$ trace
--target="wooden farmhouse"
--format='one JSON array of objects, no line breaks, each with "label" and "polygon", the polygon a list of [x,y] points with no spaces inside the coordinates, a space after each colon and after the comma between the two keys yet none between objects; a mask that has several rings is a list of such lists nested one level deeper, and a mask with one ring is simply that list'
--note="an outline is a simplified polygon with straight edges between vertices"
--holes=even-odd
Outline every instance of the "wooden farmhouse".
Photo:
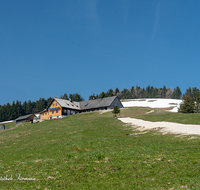
[{"label": "wooden farmhouse", "polygon": [[44,120],[61,118],[65,117],[68,115],[76,114],[78,113],[95,111],[112,109],[116,106],[120,107],[118,108],[123,108],[123,106],[118,97],[117,96],[114,96],[110,97],[91,100],[78,102],[67,100],[62,99],[54,98],[46,109],[41,112],[40,113],[40,120]]}]

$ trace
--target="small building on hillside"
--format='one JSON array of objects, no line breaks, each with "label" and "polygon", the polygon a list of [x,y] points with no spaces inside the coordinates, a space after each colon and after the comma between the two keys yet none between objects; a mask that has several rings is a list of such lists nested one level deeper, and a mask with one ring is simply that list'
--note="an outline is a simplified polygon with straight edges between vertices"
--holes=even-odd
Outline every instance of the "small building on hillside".
[{"label": "small building on hillside", "polygon": [[29,122],[33,122],[34,117],[36,117],[35,114],[28,114],[30,115],[21,116],[16,119],[15,118],[16,124],[23,122],[21,123]]},{"label": "small building on hillside", "polygon": [[118,108],[123,108],[123,106],[118,97],[117,96],[114,96],[110,97],[91,100],[78,102],[67,100],[62,99],[54,98],[46,109],[41,112],[40,113],[40,120],[44,120],[61,118],[65,117],[68,115],[70,115],[85,112],[95,111],[112,109],[116,106],[120,107]]}]

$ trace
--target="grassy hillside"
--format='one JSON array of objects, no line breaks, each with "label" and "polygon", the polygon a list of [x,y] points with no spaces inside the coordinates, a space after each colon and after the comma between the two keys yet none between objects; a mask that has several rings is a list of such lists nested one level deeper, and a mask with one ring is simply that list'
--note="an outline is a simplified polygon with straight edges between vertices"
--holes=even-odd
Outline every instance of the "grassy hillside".
[{"label": "grassy hillside", "polygon": [[161,114],[157,114],[155,113],[143,115],[137,116],[136,118],[145,120],[150,121],[156,122],[157,121],[162,121],[173,122],[187,124],[195,124],[200,125],[200,113],[187,113],[189,114],[183,113],[174,113],[164,112]]},{"label": "grassy hillside", "polygon": [[[102,189],[173,189],[189,188],[200,189],[200,177],[199,164],[200,150],[199,146],[200,142],[200,138],[183,137],[176,137],[173,135],[163,135],[155,131],[151,131],[147,133],[142,133],[112,117],[110,112],[101,114],[97,113],[90,113],[74,115],[61,120],[52,120],[32,125],[28,124],[16,126],[10,125],[10,129],[0,133],[0,189]],[[138,113],[145,114],[152,109],[142,108],[142,110],[130,109],[126,109],[120,114],[126,116],[132,114],[138,115]],[[35,181],[18,180],[19,174],[21,178],[35,178]],[[13,179],[10,181],[1,181],[6,176]]]}]

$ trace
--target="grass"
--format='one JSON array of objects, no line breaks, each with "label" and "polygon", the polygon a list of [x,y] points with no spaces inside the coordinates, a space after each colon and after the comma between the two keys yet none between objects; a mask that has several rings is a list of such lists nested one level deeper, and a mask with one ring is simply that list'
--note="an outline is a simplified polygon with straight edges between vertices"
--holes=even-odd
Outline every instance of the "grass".
[{"label": "grass", "polygon": [[174,113],[164,112],[161,114],[156,114],[156,111],[155,113],[143,115],[141,115],[135,118],[146,120],[149,121],[157,122],[155,121],[163,121],[179,123],[188,124],[195,124],[200,125],[200,113],[193,113],[189,114],[183,113]]},{"label": "grass", "polygon": [[15,127],[16,123],[17,122],[13,122],[4,124],[5,125],[5,129],[12,129],[10,128]]},{"label": "grass", "polygon": [[120,112],[121,117],[136,117],[142,115],[146,115],[147,113],[148,112],[154,109],[142,107],[134,107],[132,108],[127,108],[121,109],[121,114]]},{"label": "grass", "polygon": [[[110,112],[101,114],[96,112],[73,115],[61,120],[51,120],[36,124],[23,124],[11,127],[11,130],[0,131],[0,189],[86,189],[187,189],[200,189],[200,173],[199,169],[200,161],[200,137],[192,138],[189,136],[176,137],[173,135],[163,135],[154,131],[142,134],[130,126],[121,122],[113,117]],[[146,108],[138,109],[123,109],[120,114],[124,116],[130,115],[145,114],[152,109]],[[19,175],[23,178],[35,178],[35,181],[17,180]],[[5,176],[14,178],[10,181],[1,181]]]}]

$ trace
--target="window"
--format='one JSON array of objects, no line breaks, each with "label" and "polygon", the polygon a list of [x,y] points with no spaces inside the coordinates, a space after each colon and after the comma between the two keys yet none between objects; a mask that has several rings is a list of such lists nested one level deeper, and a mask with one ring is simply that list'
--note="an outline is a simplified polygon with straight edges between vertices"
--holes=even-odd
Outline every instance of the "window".
[{"label": "window", "polygon": [[54,108],[54,103],[53,106]]},{"label": "window", "polygon": [[56,110],[56,113],[58,113],[58,110]]},{"label": "window", "polygon": [[57,102],[56,105],[54,106],[57,106]]},{"label": "window", "polygon": [[55,111],[52,111],[52,115],[54,112]]}]

